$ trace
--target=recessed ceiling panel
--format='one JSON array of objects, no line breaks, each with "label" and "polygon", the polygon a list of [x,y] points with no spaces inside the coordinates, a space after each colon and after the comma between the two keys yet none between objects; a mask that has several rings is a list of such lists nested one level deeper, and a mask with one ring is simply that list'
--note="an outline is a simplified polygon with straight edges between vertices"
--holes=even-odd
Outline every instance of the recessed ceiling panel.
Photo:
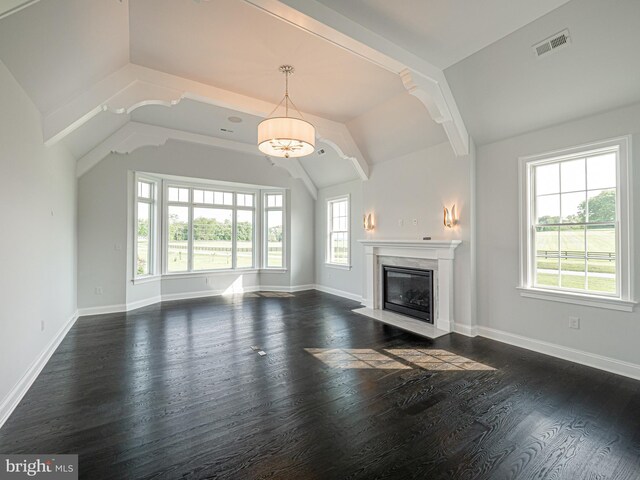
[{"label": "recessed ceiling panel", "polygon": [[345,121],[358,116],[380,102],[403,91],[402,83],[399,77],[324,40],[278,19],[247,3],[237,0],[218,0],[210,2],[195,2],[191,0],[135,0],[130,7],[131,62],[274,103],[280,102],[284,92],[284,78],[277,68],[282,64],[292,64],[296,70],[290,81],[290,94],[300,110],[338,121]]},{"label": "recessed ceiling panel", "polygon": [[205,135],[217,137],[257,145],[257,126],[262,118],[228,109],[188,99],[183,99],[176,105],[169,107],[157,105],[151,105],[138,108],[132,112],[131,117],[133,121]]}]

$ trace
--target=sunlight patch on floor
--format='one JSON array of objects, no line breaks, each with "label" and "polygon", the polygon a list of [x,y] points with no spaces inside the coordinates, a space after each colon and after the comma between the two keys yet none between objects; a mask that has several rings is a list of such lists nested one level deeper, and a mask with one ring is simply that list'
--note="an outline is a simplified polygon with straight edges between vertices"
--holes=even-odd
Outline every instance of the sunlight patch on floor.
[{"label": "sunlight patch on floor", "polygon": [[411,367],[400,362],[386,355],[371,349],[334,349],[312,348],[306,348],[305,350],[324,363],[332,368],[345,369],[410,369]]},{"label": "sunlight patch on floor", "polygon": [[371,349],[349,349],[305,348],[306,351],[328,366],[339,369],[406,369],[417,368],[435,371],[491,371],[496,370],[489,366],[455,354],[446,350],[432,349],[385,349],[382,353]]},{"label": "sunlight patch on floor", "polygon": [[464,370],[486,370],[490,371],[495,369],[491,367],[445,350],[435,349],[385,349],[384,351],[390,354],[427,370],[449,371]]}]

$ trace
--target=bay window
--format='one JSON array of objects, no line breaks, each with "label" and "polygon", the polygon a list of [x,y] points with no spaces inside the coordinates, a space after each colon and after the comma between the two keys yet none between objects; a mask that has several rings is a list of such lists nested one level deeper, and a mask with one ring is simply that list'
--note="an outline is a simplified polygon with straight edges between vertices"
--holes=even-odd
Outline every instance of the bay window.
[{"label": "bay window", "polygon": [[155,274],[154,249],[155,251],[155,227],[156,185],[155,181],[142,178],[136,178],[135,185],[134,224],[134,250],[135,254],[134,277],[143,277]]},{"label": "bay window", "polygon": [[200,183],[190,179],[141,173],[134,173],[134,185],[133,220],[135,233],[133,237],[133,281],[147,282],[160,275],[202,275],[207,273],[265,269],[286,270],[286,194],[284,190],[224,182],[216,183],[204,180]]},{"label": "bay window", "polygon": [[166,184],[167,207],[166,212],[166,273],[192,272],[249,268],[255,268],[254,243],[255,193],[223,191],[211,188]]},{"label": "bay window", "polygon": [[284,195],[281,191],[277,193],[266,193],[263,200],[264,206],[264,268],[285,268],[284,259],[285,252],[284,245]]}]

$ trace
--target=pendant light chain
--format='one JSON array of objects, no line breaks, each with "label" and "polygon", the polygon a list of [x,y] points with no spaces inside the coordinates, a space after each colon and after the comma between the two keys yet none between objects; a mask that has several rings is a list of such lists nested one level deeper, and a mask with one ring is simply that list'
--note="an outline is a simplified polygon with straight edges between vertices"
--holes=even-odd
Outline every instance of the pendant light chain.
[{"label": "pendant light chain", "polygon": [[287,70],[285,72],[285,117],[288,117],[288,108],[289,98],[288,87],[288,83],[290,72],[291,71]]}]

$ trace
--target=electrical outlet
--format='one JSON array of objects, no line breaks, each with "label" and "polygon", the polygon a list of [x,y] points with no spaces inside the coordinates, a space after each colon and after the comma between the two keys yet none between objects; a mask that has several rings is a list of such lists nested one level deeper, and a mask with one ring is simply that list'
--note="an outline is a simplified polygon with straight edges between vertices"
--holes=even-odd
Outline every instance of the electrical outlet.
[{"label": "electrical outlet", "polygon": [[103,294],[103,290],[102,287],[96,287],[95,290],[95,294],[97,295],[101,295]]},{"label": "electrical outlet", "polygon": [[404,225],[404,221],[403,219],[399,219],[398,222],[398,226],[401,227]]},{"label": "electrical outlet", "polygon": [[41,320],[41,331],[44,331],[45,329],[45,321],[43,320]]},{"label": "electrical outlet", "polygon": [[412,224],[415,226],[419,225],[418,224],[418,219],[413,218],[415,219],[412,220]]},{"label": "electrical outlet", "polygon": [[207,286],[210,282],[210,281],[209,277],[205,277],[205,283]]},{"label": "electrical outlet", "polygon": [[580,329],[580,318],[578,317],[569,317],[569,328],[574,329]]},{"label": "electrical outlet", "polygon": [[114,250],[119,251],[123,250],[122,249],[122,244],[118,243],[114,244]]}]

